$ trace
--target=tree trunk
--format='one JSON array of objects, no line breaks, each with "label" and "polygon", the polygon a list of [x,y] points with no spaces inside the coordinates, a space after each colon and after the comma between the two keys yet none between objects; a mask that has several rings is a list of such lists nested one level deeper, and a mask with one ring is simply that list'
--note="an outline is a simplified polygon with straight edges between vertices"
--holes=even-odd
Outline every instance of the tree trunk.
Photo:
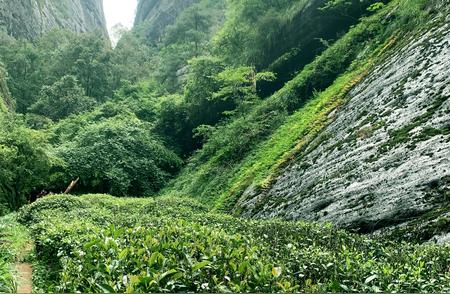
[{"label": "tree trunk", "polygon": [[65,191],[64,194],[69,194],[74,188],[78,182],[80,178],[78,177],[76,180],[72,181]]}]

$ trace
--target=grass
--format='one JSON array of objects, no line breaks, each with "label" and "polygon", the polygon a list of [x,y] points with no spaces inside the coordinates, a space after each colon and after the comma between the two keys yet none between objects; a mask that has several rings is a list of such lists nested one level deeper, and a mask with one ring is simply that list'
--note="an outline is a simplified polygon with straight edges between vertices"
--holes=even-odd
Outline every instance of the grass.
[{"label": "grass", "polygon": [[40,291],[49,292],[297,292],[448,292],[450,288],[450,246],[414,245],[399,241],[394,242],[352,234],[335,228],[329,224],[314,224],[303,222],[286,222],[278,220],[247,220],[210,212],[206,206],[193,200],[172,198],[142,199],[124,198],[120,199],[105,195],[89,195],[78,197],[65,195],[48,197],[22,209],[18,219],[30,229],[36,246],[36,256],[42,267],[53,268],[53,275],[47,275],[41,271],[35,272]]},{"label": "grass", "polygon": [[349,73],[338,78],[333,85],[323,92],[319,94],[298,111],[288,118],[286,122],[274,132],[272,136],[258,147],[252,156],[244,160],[241,168],[234,176],[231,181],[233,184],[230,189],[222,193],[217,202],[216,207],[225,210],[230,210],[243,190],[247,188],[250,184],[258,189],[265,189],[270,187],[279,170],[289,162],[298,158],[298,154],[308,146],[317,136],[322,129],[333,119],[329,117],[330,113],[345,102],[345,98],[348,91],[362,79],[366,72],[366,68],[362,67],[355,72]]},{"label": "grass", "polygon": [[3,293],[12,293],[16,291],[16,286],[14,281],[14,277],[12,273],[10,268],[10,264],[6,261],[4,261],[3,253],[0,253],[1,254],[0,267],[0,292]]},{"label": "grass", "polygon": [[0,218],[0,293],[10,293],[16,291],[16,278],[12,268],[12,264],[22,258],[22,250],[30,243],[30,238],[28,234],[28,230],[17,222],[15,214],[11,214]]}]

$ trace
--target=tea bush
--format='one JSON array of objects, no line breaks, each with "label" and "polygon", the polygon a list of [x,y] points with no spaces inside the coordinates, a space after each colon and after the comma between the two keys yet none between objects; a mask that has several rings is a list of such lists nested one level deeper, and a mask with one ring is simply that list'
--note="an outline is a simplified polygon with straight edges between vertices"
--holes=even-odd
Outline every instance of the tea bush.
[{"label": "tea bush", "polygon": [[19,212],[18,216],[21,222],[26,225],[30,225],[38,222],[38,219],[42,211],[54,211],[59,210],[66,211],[70,211],[76,208],[82,208],[84,203],[80,199],[76,197],[65,195],[60,195],[58,196],[49,196],[22,208]]},{"label": "tea bush", "polygon": [[67,196],[55,196],[41,200],[21,210],[19,219],[29,227],[36,245],[36,253],[39,261],[52,267],[58,274],[50,279],[36,274],[42,291],[77,292],[288,292],[294,291],[335,292],[450,292],[450,246],[418,245],[366,237],[335,229],[331,224],[314,224],[303,222],[287,222],[279,220],[247,220],[210,212],[202,205],[193,200],[178,199],[173,197],[150,199],[115,198],[105,195],[88,195],[83,197]]},{"label": "tea bush", "polygon": [[267,248],[257,246],[253,240],[237,234],[231,235],[222,230],[217,230],[180,220],[158,226],[140,227],[126,229],[112,227],[103,231],[95,238],[76,251],[74,257],[62,259],[63,269],[60,290],[64,292],[101,292],[106,290],[113,292],[159,292],[198,291],[273,292],[282,289],[278,283],[285,284],[284,278],[272,273],[274,266],[266,253]]}]

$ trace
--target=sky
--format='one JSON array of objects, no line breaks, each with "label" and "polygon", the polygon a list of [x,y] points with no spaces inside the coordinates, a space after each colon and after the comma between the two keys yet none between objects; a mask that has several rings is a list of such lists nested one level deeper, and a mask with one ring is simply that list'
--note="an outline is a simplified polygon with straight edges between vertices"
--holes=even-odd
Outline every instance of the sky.
[{"label": "sky", "polygon": [[120,23],[127,28],[131,29],[133,25],[136,7],[137,7],[137,0],[103,0],[104,6],[105,15],[108,27],[109,34],[113,39],[113,35],[111,30],[115,25]]}]

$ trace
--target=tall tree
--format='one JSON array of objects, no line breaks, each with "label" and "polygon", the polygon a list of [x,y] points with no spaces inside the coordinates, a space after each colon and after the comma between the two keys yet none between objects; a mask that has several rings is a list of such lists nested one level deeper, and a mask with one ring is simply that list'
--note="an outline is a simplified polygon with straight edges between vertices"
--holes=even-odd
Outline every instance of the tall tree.
[{"label": "tall tree", "polygon": [[87,96],[93,97],[98,101],[103,101],[112,94],[110,85],[111,75],[111,50],[109,42],[100,32],[96,33],[84,34],[78,38],[78,42],[69,44],[62,53],[61,56],[65,61],[60,63],[66,68],[67,72],[77,77]]},{"label": "tall tree", "polygon": [[84,89],[79,86],[77,79],[73,76],[65,76],[51,86],[44,86],[40,93],[38,100],[28,109],[33,113],[45,116],[56,121],[74,114],[78,114],[90,110],[96,103],[94,99],[85,95]]},{"label": "tall tree", "polygon": [[12,211],[17,209],[28,201],[32,192],[44,186],[48,179],[52,162],[46,151],[46,143],[45,138],[41,133],[27,129],[15,115],[8,115],[0,117],[0,211]]}]

